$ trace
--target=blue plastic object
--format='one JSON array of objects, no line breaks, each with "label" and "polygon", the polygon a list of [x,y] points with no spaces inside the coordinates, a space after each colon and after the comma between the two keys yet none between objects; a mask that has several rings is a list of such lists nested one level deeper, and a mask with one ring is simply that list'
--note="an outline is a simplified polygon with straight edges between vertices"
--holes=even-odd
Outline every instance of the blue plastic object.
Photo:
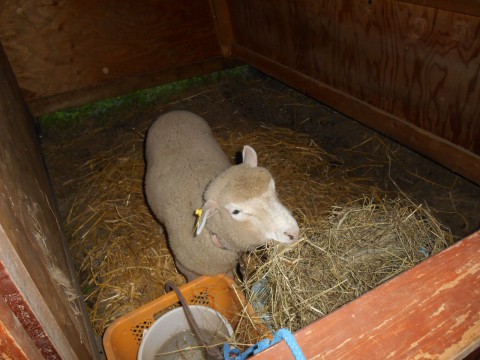
[{"label": "blue plastic object", "polygon": [[283,340],[285,340],[289,348],[294,356],[296,360],[307,360],[303,353],[300,347],[296,341],[295,336],[287,329],[280,329],[274,336],[273,340],[266,339],[262,340],[242,353],[237,349],[232,347],[227,343],[224,344],[224,360],[244,360],[251,356],[255,355],[264,350]]}]

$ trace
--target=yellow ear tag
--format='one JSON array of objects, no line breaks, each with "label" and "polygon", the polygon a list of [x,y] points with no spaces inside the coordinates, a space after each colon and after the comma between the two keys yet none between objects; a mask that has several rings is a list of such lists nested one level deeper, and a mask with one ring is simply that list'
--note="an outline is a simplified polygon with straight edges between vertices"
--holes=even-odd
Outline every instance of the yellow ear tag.
[{"label": "yellow ear tag", "polygon": [[196,224],[195,222],[194,232],[196,233],[199,226],[200,225],[203,212],[203,208],[199,208],[195,210],[195,214],[197,217]]}]

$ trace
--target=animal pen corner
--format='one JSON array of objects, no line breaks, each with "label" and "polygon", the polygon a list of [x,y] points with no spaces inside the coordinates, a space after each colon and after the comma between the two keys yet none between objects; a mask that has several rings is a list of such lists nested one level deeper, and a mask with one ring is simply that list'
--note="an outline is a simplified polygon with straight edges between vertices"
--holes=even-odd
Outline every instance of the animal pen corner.
[{"label": "animal pen corner", "polygon": [[[49,3],[12,1],[0,4],[0,38],[3,49],[0,54],[0,295],[0,354],[17,359],[89,359],[101,356],[82,303],[78,298],[80,291],[58,220],[59,216],[35,135],[34,116],[152,86],[210,73],[243,63],[254,67],[413,149],[480,185],[480,87],[478,83],[480,39],[476,35],[480,28],[480,4],[475,1],[360,0],[322,1],[304,0],[258,1],[244,0],[123,2],[61,0]],[[320,320],[297,332],[296,336],[307,357],[342,358],[417,358],[434,354],[441,358],[463,358],[480,346],[480,236],[478,232]],[[280,344],[256,356],[260,359],[289,358],[285,346]]]}]

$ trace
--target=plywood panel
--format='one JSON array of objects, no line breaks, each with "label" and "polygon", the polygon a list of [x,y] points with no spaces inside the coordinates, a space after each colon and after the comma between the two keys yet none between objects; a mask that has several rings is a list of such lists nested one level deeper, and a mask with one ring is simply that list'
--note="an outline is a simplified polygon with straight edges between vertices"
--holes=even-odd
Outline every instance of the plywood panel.
[{"label": "plywood panel", "polygon": [[[218,44],[212,14],[207,0],[191,1],[186,0],[170,1],[164,0],[134,1],[93,0],[25,1],[15,0],[0,3],[0,38],[11,62],[27,102],[32,103],[61,94],[70,94],[78,98],[72,103],[85,102],[79,98],[79,90],[86,89],[83,95],[87,96],[97,87],[110,86],[111,90],[107,95],[118,95],[114,88],[123,85],[123,92],[148,86],[154,86],[163,80],[156,75],[169,71],[170,76],[185,67],[191,69],[186,75],[191,76],[205,71],[202,67],[207,67],[208,72],[222,68],[220,48]],[[34,108],[36,113],[44,112],[38,103]],[[215,66],[201,65],[212,60]],[[157,82],[148,81],[150,77],[156,78]],[[134,81],[127,81],[133,77]]]},{"label": "plywood panel", "polygon": [[0,118],[0,296],[7,305],[45,357],[51,359],[92,359],[95,355],[96,344],[92,337],[85,313],[83,304],[79,299],[79,290],[70,258],[58,221],[58,217],[37,140],[34,131],[32,118],[21,96],[20,91],[2,48],[0,48]]},{"label": "plywood panel", "polygon": [[[424,262],[348,304],[331,314],[296,333],[296,339],[308,359],[371,359],[462,359],[480,346],[480,231],[448,249]],[[261,353],[254,358],[259,360],[276,359],[294,359],[284,342]]]},{"label": "plywood panel", "polygon": [[[480,64],[480,18],[450,11],[397,1],[383,0],[343,0],[335,1],[289,0],[281,1],[227,0],[232,20],[234,44],[289,68],[293,69],[341,92],[357,99],[475,153],[480,154],[480,84],[479,80]],[[472,2],[472,7],[480,7],[480,2]]]},{"label": "plywood panel", "polygon": [[285,66],[268,58],[253,52],[234,43],[231,47],[231,52],[246,62],[307,94],[317,98],[349,116],[395,139],[401,143],[414,149],[424,155],[475,182],[480,184],[480,156],[416,126],[407,120],[397,117],[356,98],[338,90],[300,72]]}]

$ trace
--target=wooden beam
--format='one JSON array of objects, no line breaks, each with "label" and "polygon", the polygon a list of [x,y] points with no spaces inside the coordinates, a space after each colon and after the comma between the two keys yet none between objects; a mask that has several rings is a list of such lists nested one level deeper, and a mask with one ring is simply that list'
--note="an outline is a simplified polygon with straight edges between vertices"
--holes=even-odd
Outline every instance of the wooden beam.
[{"label": "wooden beam", "polygon": [[0,296],[0,358],[3,359],[28,360],[40,360],[45,358],[33,342],[28,334],[2,298]]},{"label": "wooden beam", "polygon": [[228,6],[225,0],[210,0],[210,4],[214,18],[218,40],[224,57],[232,57],[231,47],[234,41],[233,29],[229,9],[228,11]]},{"label": "wooden beam", "polygon": [[137,75],[119,79],[100,85],[78,89],[70,92],[34,99],[29,102],[29,108],[35,116],[39,116],[63,109],[125,94],[134,91],[141,90],[161,85],[211,73],[240,65],[239,61],[231,59],[226,59],[219,57],[217,58],[183,67],[170,69],[154,73]]},{"label": "wooden beam", "polygon": [[[392,360],[399,359],[462,359],[480,346],[480,231],[479,231],[346,305],[336,311],[299,331],[295,335],[298,343],[308,359],[372,359]],[[255,360],[271,360],[294,359],[284,342],[268,349],[256,356]]]},{"label": "wooden beam", "polygon": [[[49,327],[48,325],[44,327],[39,321],[32,308],[32,306],[23,295],[20,290],[16,285],[2,262],[0,262],[0,293],[1,299],[8,308],[9,312],[17,318],[16,322],[9,322],[5,325],[13,326],[20,326],[24,331],[26,335],[30,337],[30,342],[24,342],[28,346],[25,351],[29,350],[32,346],[37,348],[42,355],[46,358],[57,359],[61,358],[57,350],[53,344],[51,338],[46,331]],[[43,319],[48,318],[48,310],[44,309],[47,313],[42,315]],[[0,237],[4,238],[4,232],[0,227]],[[42,308],[42,304],[32,304],[38,308]],[[15,328],[7,328],[7,332],[15,331]],[[29,282],[28,276],[25,275],[24,282]],[[52,319],[48,322],[53,323],[56,321]],[[68,356],[74,356],[72,353]],[[36,291],[32,289],[32,293]]]},{"label": "wooden beam", "polygon": [[480,16],[480,1],[476,0],[402,0],[402,2],[415,4],[423,6],[429,7],[451,11],[468,15]]}]

